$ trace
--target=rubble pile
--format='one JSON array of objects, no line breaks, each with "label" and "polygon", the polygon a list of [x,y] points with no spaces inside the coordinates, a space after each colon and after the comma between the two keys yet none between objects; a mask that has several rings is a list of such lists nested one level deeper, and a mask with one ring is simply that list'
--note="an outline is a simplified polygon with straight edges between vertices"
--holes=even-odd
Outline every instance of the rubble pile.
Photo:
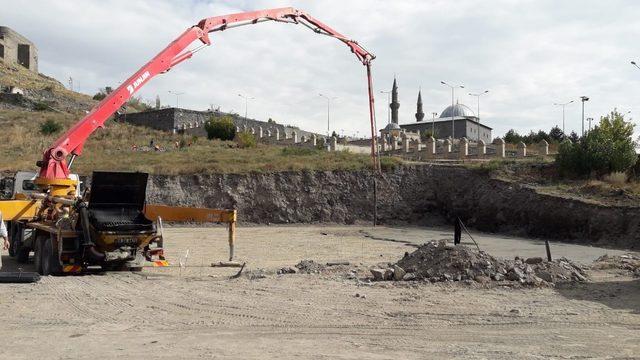
[{"label": "rubble pile", "polygon": [[564,258],[558,259],[550,262],[538,257],[523,259],[517,257],[513,260],[504,260],[495,258],[485,252],[476,250],[465,246],[448,244],[444,241],[433,241],[423,245],[411,254],[405,253],[404,258],[388,268],[375,268],[370,270],[375,280],[406,280],[427,280],[431,282],[458,281],[474,281],[480,283],[487,283],[491,281],[508,281],[517,282],[524,285],[540,285],[574,281],[582,282],[587,280],[587,276],[583,269]]},{"label": "rubble pile", "polygon": [[640,277],[640,256],[632,254],[625,254],[617,256],[610,256],[606,254],[599,258],[594,261],[593,268],[602,270],[609,269],[616,269],[631,273],[634,277]]}]

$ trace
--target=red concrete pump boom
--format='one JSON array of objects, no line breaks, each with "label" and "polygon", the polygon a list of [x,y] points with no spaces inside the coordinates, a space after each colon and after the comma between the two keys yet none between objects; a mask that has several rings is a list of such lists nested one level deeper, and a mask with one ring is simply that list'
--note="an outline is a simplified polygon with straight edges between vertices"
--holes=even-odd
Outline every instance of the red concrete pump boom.
[{"label": "red concrete pump boom", "polygon": [[[202,48],[212,44],[208,33],[266,21],[274,21],[298,24],[302,24],[317,33],[333,37],[346,44],[367,69],[369,104],[372,138],[371,150],[375,168],[377,163],[375,156],[375,121],[371,71],[371,62],[375,57],[356,42],[351,40],[309,15],[293,8],[273,9],[240,13],[214,17],[203,19],[196,25],[189,28],[163,50],[107,96],[82,119],[65,133],[49,148],[43,153],[43,160],[38,162],[41,183],[49,183],[68,178],[70,165],[75,157],[81,155],[86,139],[97,129],[103,127],[104,123],[144,85],[153,77],[169,70],[174,66],[189,58]],[[192,50],[186,48],[196,40],[200,40],[202,45]],[[67,156],[72,156],[68,165]]]}]

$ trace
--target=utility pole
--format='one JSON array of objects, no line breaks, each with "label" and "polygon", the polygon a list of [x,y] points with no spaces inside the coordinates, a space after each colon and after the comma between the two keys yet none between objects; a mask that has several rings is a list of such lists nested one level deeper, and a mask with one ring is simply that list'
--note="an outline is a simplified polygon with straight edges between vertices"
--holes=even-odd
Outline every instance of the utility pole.
[{"label": "utility pole", "polygon": [[581,96],[582,106],[582,136],[584,136],[584,119],[585,121],[584,114],[584,110],[585,102],[588,101],[589,101],[589,97],[585,96]]},{"label": "utility pole", "polygon": [[451,111],[452,131],[452,139],[455,139],[455,110],[454,104],[455,90],[457,88],[464,88],[464,86],[462,85],[451,85],[441,80],[441,84],[445,85],[451,88],[452,96]]},{"label": "utility pole", "polygon": [[185,94],[184,92],[179,92],[171,91],[171,90],[167,92],[176,96],[176,108],[179,108],[179,96]]},{"label": "utility pole", "polygon": [[480,113],[480,98],[481,96],[486,94],[489,93],[489,90],[482,91],[484,92],[473,94],[475,93],[469,93],[470,96],[473,96],[477,98],[477,116],[478,120],[477,125],[477,141],[481,140],[480,139],[479,133]]},{"label": "utility pole", "polygon": [[564,103],[554,103],[555,106],[561,106],[562,108],[562,126],[563,136],[566,137],[565,126],[565,109],[566,105],[568,105],[574,102],[574,100],[571,100],[571,101]]},{"label": "utility pole", "polygon": [[323,97],[327,99],[327,136],[331,135],[330,134],[330,106],[331,100],[334,100],[338,98],[336,97],[331,97],[321,94],[318,95],[321,97]]},{"label": "utility pole", "polygon": [[245,117],[244,115],[245,120],[248,119],[248,100],[252,100],[256,98],[252,97],[250,97],[242,95],[243,94],[239,94],[237,95],[245,100]]},{"label": "utility pole", "polygon": [[592,128],[591,125],[593,118],[589,117],[588,119],[587,117],[587,120],[589,124],[589,132],[590,132]]}]

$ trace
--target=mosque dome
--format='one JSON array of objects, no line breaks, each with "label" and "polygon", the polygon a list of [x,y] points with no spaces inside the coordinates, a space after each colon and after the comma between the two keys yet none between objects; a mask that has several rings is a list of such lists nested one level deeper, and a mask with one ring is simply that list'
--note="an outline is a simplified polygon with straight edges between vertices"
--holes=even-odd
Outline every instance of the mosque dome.
[{"label": "mosque dome", "polygon": [[457,103],[453,107],[449,106],[442,111],[440,118],[444,118],[459,117],[476,117],[475,113],[466,105]]},{"label": "mosque dome", "polygon": [[385,128],[386,131],[396,130],[400,130],[401,129],[399,125],[395,123],[391,122]]}]

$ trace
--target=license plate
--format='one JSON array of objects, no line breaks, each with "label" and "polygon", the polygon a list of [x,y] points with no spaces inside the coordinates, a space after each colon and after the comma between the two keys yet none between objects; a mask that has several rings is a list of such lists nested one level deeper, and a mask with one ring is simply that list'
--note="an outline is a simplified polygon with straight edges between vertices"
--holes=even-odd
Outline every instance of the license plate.
[{"label": "license plate", "polygon": [[137,246],[138,242],[136,238],[120,238],[115,240],[115,244],[117,247],[128,246],[134,247]]}]

